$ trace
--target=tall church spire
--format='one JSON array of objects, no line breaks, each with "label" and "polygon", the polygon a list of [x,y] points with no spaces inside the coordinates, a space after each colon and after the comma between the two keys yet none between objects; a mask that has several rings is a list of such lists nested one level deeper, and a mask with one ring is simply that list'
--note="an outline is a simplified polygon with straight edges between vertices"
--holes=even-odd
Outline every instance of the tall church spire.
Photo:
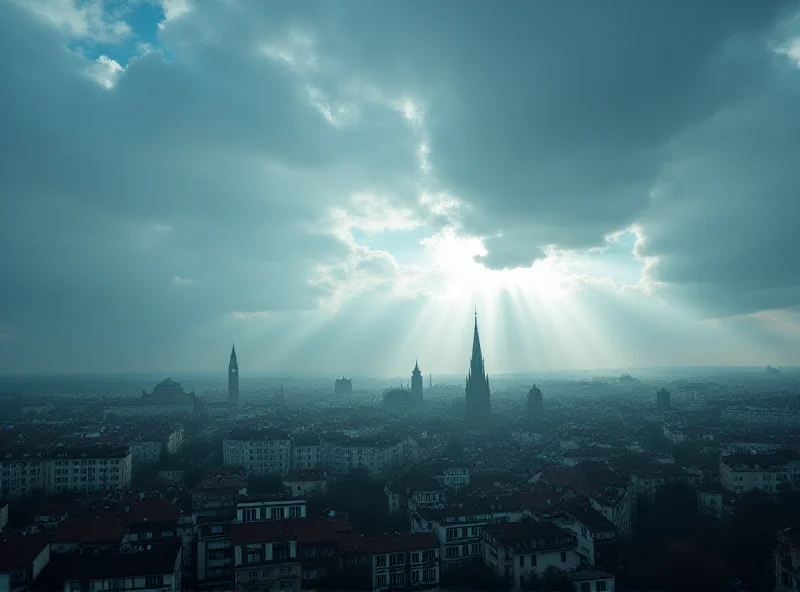
[{"label": "tall church spire", "polygon": [[490,392],[488,378],[486,374],[480,341],[477,320],[477,310],[475,310],[474,331],[473,337],[472,356],[466,382],[466,411],[467,421],[472,424],[484,423],[488,420],[491,410]]}]

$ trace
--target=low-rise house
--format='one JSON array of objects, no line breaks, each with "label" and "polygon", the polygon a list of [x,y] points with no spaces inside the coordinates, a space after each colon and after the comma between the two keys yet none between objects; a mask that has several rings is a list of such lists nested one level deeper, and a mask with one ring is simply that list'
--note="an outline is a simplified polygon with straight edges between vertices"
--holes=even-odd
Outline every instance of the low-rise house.
[{"label": "low-rise house", "polygon": [[481,537],[485,564],[498,575],[511,581],[513,590],[522,590],[534,579],[544,574],[548,567],[554,567],[562,571],[571,572],[577,570],[581,564],[581,557],[576,549],[577,541],[575,535],[551,522],[537,522],[530,519],[522,522],[490,525],[484,529]]},{"label": "low-rise house", "polygon": [[725,511],[724,506],[724,497],[726,493],[725,489],[721,485],[714,483],[708,483],[700,486],[697,491],[698,505],[698,513],[710,516],[716,519],[722,519]]},{"label": "low-rise house", "polygon": [[202,517],[225,517],[232,519],[236,514],[236,507],[239,496],[247,494],[247,483],[245,479],[237,477],[227,477],[219,475],[207,478],[192,491],[192,509],[195,519]]}]

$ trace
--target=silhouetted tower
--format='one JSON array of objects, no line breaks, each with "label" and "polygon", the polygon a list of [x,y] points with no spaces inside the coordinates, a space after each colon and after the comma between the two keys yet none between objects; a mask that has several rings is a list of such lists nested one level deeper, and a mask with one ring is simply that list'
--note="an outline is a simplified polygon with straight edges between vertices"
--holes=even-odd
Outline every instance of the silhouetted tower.
[{"label": "silhouetted tower", "polygon": [[662,388],[657,391],[656,396],[656,405],[658,409],[662,410],[666,410],[670,409],[671,405],[670,400],[670,393],[666,388]]},{"label": "silhouetted tower", "polygon": [[480,344],[477,320],[477,311],[475,311],[475,319],[472,352],[469,371],[466,380],[466,418],[468,423],[475,424],[485,423],[489,419],[491,411],[490,391],[488,377],[485,371],[485,366]]},{"label": "silhouetted tower", "polygon": [[419,406],[423,404],[423,378],[417,362],[416,360],[415,366],[412,372],[411,385],[411,394],[414,400],[414,405]]},{"label": "silhouetted tower", "polygon": [[[429,388],[432,388],[432,374],[429,374]],[[799,400],[800,402],[800,397]]]},{"label": "silhouetted tower", "polygon": [[527,412],[530,418],[539,418],[543,413],[544,408],[543,405],[543,395],[540,389],[534,384],[527,394]]},{"label": "silhouetted tower", "polygon": [[239,368],[235,348],[233,345],[230,357],[228,373],[228,404],[232,407],[238,407],[239,403]]}]

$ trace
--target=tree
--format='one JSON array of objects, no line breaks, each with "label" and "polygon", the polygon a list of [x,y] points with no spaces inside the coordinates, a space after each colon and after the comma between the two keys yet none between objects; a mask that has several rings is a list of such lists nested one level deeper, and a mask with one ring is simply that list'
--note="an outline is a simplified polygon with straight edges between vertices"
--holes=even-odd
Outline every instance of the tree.
[{"label": "tree", "polygon": [[464,442],[462,434],[452,433],[446,446],[445,453],[449,460],[460,462],[464,460]]}]

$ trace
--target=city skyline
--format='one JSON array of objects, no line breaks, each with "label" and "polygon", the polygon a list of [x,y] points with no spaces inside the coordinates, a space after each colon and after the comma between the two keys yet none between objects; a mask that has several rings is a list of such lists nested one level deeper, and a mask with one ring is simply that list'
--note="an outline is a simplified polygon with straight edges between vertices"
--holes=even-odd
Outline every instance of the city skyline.
[{"label": "city skyline", "polygon": [[0,373],[195,371],[217,368],[222,345],[234,340],[247,355],[249,371],[402,375],[415,356],[432,372],[461,374],[470,313],[477,305],[493,373],[620,367],[797,365],[800,348],[800,277],[793,262],[800,238],[796,232],[800,119],[796,113],[800,42],[796,7],[786,1],[688,3],[659,9],[624,0],[568,10],[562,4],[522,3],[495,14],[479,1],[459,3],[462,18],[454,22],[448,0],[402,9],[390,2],[262,3],[136,2],[124,7],[96,1],[49,3],[13,1],[0,4],[0,47],[8,58],[0,74],[0,108],[10,115],[0,133],[0,203],[0,277]]}]

